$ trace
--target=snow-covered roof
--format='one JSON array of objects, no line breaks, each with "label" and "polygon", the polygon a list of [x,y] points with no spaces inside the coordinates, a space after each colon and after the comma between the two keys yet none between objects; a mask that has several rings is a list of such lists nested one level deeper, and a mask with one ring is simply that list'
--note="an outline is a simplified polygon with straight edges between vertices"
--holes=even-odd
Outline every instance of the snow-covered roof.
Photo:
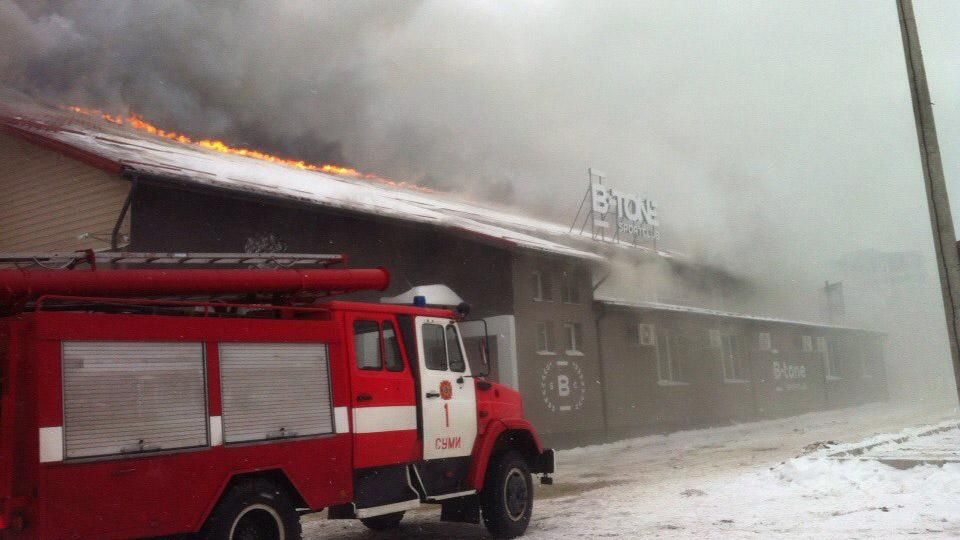
[{"label": "snow-covered roof", "polygon": [[846,330],[876,333],[881,333],[875,331],[857,328],[806,321],[764,316],[744,314],[726,311],[648,301],[634,301],[605,297],[596,297],[594,300],[603,304],[627,308],[664,311],[729,318],[768,323],[790,324],[800,326]]},{"label": "snow-covered roof", "polygon": [[0,121],[12,131],[45,142],[51,142],[59,149],[95,157],[142,173],[177,178],[182,181],[274,198],[300,201],[325,207],[432,225],[457,231],[492,243],[597,262],[606,260],[600,254],[554,240],[568,232],[568,227],[466,202],[446,194],[421,192],[362,179],[335,175],[234,155],[221,153],[194,145],[183,144],[57,109],[35,106],[20,108],[0,103]]}]

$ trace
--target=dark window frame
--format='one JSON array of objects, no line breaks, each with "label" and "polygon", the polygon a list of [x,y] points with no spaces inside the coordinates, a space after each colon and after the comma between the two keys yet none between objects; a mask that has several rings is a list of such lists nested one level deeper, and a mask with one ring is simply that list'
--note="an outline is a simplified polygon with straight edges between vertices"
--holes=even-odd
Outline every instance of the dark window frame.
[{"label": "dark window frame", "polygon": [[[404,369],[403,355],[400,346],[400,337],[399,332],[392,320],[386,320],[381,322],[381,348],[383,359],[382,363],[387,372],[402,372]],[[388,360],[388,350],[386,333],[388,324],[394,335],[392,342],[392,347],[396,360],[396,365],[392,365]]]},{"label": "dark window frame", "polygon": [[582,303],[578,286],[578,272],[572,270],[562,272],[561,277],[561,301],[563,304],[578,305]]},{"label": "dark window frame", "polygon": [[[421,327],[421,338],[423,343],[424,355],[424,365],[426,369],[433,371],[449,371],[449,365],[446,348],[446,331],[443,325],[435,323],[424,323]],[[428,327],[439,329],[440,335],[440,341],[442,345],[443,356],[442,361],[442,367],[435,367],[431,366],[432,359],[431,351],[427,346],[427,331]]]},{"label": "dark window frame", "polygon": [[[536,322],[536,352],[539,354],[556,354],[556,339],[554,323],[553,321],[545,321],[541,320]],[[540,340],[541,334],[540,329],[540,325],[543,325],[544,348],[540,348]]]},{"label": "dark window frame", "polygon": [[[467,363],[464,351],[460,344],[460,333],[455,325],[449,323],[444,330],[447,356],[447,367],[448,371],[458,373],[465,373]],[[459,369],[455,368],[450,348],[452,347],[456,350],[459,357],[459,362],[457,365]],[[451,338],[453,342],[451,343]]]}]

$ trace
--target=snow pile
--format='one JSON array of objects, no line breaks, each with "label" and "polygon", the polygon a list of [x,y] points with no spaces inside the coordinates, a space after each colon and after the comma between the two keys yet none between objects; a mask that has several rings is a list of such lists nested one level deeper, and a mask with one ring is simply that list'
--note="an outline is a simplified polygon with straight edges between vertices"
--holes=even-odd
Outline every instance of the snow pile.
[{"label": "snow pile", "polygon": [[[956,535],[960,530],[960,464],[947,464],[942,467],[927,465],[901,470],[871,460],[836,460],[825,458],[797,458],[775,468],[767,474],[760,474],[733,484],[725,492],[730,493],[743,489],[756,502],[781,501],[796,511],[782,517],[778,525],[799,534],[829,537],[852,536],[887,536],[940,533]],[[755,526],[761,527],[769,518],[769,510],[761,507],[747,514]],[[758,500],[752,488],[764,495]]]},{"label": "snow pile", "polygon": [[[526,537],[534,539],[579,538],[891,538],[960,536],[960,464],[949,463],[941,467],[925,465],[903,470],[862,458],[838,459],[829,456],[872,445],[889,451],[892,441],[908,436],[908,443],[917,446],[917,435],[959,421],[957,411],[912,411],[886,404],[871,404],[849,409],[811,413],[797,417],[645,437],[560,452],[555,486],[538,486],[532,523]],[[376,535],[382,539],[424,538],[489,539],[480,526],[440,522],[437,508],[425,507],[406,516],[399,530]],[[318,516],[304,519],[306,539],[341,540],[371,538],[362,526],[353,522],[327,521]],[[937,434],[941,444],[953,444],[956,429]]]},{"label": "snow pile", "polygon": [[717,538],[744,537],[819,537],[823,538],[872,537],[882,538],[939,534],[952,536],[960,533],[960,464],[948,464],[942,467],[928,465],[902,470],[872,461],[800,457],[766,470],[722,477],[706,482],[684,481],[680,472],[675,483],[655,489],[616,486],[590,492],[583,496],[544,501],[537,506],[537,523],[530,536],[534,538],[578,537],[587,538],[616,536],[633,537],[660,535]]}]

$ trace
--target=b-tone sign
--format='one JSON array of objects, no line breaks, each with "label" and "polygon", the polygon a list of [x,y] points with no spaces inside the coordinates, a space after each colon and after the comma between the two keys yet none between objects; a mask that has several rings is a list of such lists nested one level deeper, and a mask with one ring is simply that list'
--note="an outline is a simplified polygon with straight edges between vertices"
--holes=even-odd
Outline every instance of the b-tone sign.
[{"label": "b-tone sign", "polygon": [[612,187],[597,183],[591,183],[591,195],[594,227],[604,229],[616,229],[619,237],[625,239],[637,238],[654,239],[659,239],[659,223],[656,202],[633,194],[621,192]]}]

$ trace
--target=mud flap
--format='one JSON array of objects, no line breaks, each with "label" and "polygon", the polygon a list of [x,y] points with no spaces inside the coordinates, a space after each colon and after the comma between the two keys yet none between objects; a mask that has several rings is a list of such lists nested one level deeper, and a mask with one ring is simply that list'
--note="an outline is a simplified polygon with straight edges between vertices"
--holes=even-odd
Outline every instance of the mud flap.
[{"label": "mud flap", "polygon": [[468,496],[451,499],[442,502],[441,521],[477,524],[480,522],[480,510],[479,497],[476,493]]},{"label": "mud flap", "polygon": [[419,495],[412,485],[408,470],[405,464],[394,465],[356,470],[354,474],[354,501],[358,510],[367,508],[380,507],[416,500],[419,504]]},{"label": "mud flap", "polygon": [[328,519],[356,519],[356,514],[352,502],[347,504],[336,505],[328,507]]}]

